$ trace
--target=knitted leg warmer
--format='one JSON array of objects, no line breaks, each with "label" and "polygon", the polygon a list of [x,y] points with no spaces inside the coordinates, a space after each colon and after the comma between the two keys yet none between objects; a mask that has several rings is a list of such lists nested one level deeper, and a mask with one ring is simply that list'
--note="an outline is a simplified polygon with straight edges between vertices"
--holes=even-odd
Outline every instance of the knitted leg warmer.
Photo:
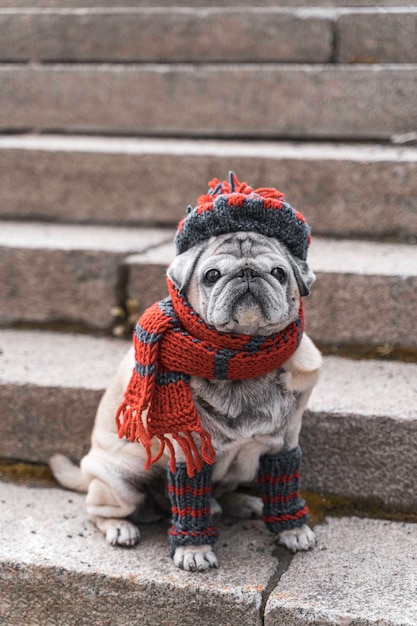
[{"label": "knitted leg warmer", "polygon": [[214,544],[218,535],[217,527],[213,524],[213,518],[211,514],[210,505],[212,466],[204,463],[201,472],[196,472],[191,479],[187,473],[186,463],[177,463],[175,472],[168,471],[168,490],[171,504],[172,518],[172,525],[168,533],[171,546],[171,556],[173,556],[176,546]]},{"label": "knitted leg warmer", "polygon": [[308,509],[303,499],[299,495],[299,469],[302,457],[300,446],[292,450],[274,455],[264,455],[260,457],[258,479],[261,489],[264,507],[263,514],[263,519],[269,531],[276,533],[302,526],[306,522],[308,515]]}]

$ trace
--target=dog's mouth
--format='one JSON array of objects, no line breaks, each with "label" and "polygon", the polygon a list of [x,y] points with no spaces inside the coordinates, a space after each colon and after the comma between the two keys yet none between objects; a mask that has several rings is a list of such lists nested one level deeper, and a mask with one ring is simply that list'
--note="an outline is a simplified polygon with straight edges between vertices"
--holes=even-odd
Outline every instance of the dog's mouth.
[{"label": "dog's mouth", "polygon": [[211,323],[221,332],[235,332],[240,334],[255,335],[269,335],[277,331],[282,323],[282,312],[278,303],[269,298],[267,289],[253,286],[248,286],[243,293],[226,294],[222,302],[218,302],[214,304],[212,312],[212,319]]},{"label": "dog's mouth", "polygon": [[249,288],[244,294],[238,297],[232,308],[232,312],[231,316],[232,320],[236,325],[243,326],[259,326],[259,324],[265,321],[265,315],[264,308],[261,301],[258,300]]}]

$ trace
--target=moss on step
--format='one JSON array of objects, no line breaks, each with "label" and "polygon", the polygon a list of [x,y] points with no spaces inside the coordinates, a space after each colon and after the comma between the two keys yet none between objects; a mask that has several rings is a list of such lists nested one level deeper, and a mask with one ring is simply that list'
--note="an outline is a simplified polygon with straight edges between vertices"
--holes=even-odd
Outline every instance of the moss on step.
[{"label": "moss on step", "polygon": [[413,510],[397,510],[393,507],[389,507],[377,499],[356,499],[344,497],[336,494],[321,494],[305,491],[301,494],[308,504],[310,511],[310,520],[313,525],[322,523],[326,517],[357,517],[377,519],[383,519],[392,521],[413,522],[417,523],[417,509]]},{"label": "moss on step", "polygon": [[[417,523],[417,510],[411,511],[399,511],[385,505],[379,501],[366,499],[353,499],[333,494],[319,494],[314,492],[304,491],[301,496],[307,501],[310,511],[310,520],[313,525],[322,523],[327,516],[333,517],[352,516],[396,521],[413,522]],[[48,466],[44,465],[8,459],[0,458],[0,480],[24,486],[33,487],[52,488],[58,486]],[[245,492],[256,493],[251,489],[246,489]]]},{"label": "moss on step", "polygon": [[399,361],[411,363],[417,363],[417,348],[413,347],[399,346],[386,344],[377,346],[373,345],[365,345],[347,342],[340,344],[327,344],[315,342],[317,346],[324,355],[336,356],[348,358],[356,360],[382,360]]},{"label": "moss on step", "polygon": [[11,482],[15,484],[31,487],[57,487],[58,485],[53,476],[48,466],[42,464],[38,464],[0,458],[0,480],[7,482]]}]

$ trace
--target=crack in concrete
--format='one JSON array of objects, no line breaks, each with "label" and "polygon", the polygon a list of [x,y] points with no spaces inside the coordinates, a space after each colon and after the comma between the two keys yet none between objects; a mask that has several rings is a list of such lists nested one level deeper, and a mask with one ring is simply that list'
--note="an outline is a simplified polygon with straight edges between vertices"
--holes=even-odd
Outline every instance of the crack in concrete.
[{"label": "crack in concrete", "polygon": [[[131,316],[135,317],[134,312],[129,310],[129,286],[131,278],[131,267],[127,260],[131,257],[136,256],[145,255],[151,251],[162,247],[173,240],[171,235],[159,241],[151,244],[139,252],[131,252],[124,256],[117,267],[117,278],[115,288],[115,308],[119,308],[122,312],[122,316],[126,328],[121,330],[121,335],[115,332],[115,327],[113,324],[113,334],[120,336],[128,335],[130,331]],[[120,324],[119,320],[116,325]]]},{"label": "crack in concrete", "polygon": [[339,42],[340,38],[339,27],[339,22],[337,17],[333,15],[333,19],[331,19],[331,52],[328,63],[337,65],[339,62],[338,60],[340,52],[339,50],[340,46]]},{"label": "crack in concrete", "polygon": [[272,556],[277,558],[278,560],[276,567],[267,584],[262,594],[262,600],[260,608],[260,622],[262,626],[265,624],[265,613],[266,607],[269,597],[279,583],[282,576],[289,568],[295,555],[282,546],[277,545],[272,552]]}]

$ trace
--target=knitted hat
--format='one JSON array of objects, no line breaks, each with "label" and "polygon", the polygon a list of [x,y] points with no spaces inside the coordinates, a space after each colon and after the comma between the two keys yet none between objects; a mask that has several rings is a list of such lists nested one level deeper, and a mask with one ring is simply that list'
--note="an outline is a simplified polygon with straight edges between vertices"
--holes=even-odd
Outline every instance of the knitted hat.
[{"label": "knitted hat", "polygon": [[178,254],[182,253],[193,246],[213,236],[241,231],[253,231],[266,236],[275,238],[282,242],[294,256],[306,261],[308,247],[311,240],[310,229],[303,215],[286,203],[282,193],[273,188],[264,188],[254,189],[244,182],[240,183],[234,173],[229,172],[229,181],[220,182],[217,178],[209,182],[210,189],[206,195],[200,196],[196,208],[189,206],[187,216],[179,223],[175,239]]}]

